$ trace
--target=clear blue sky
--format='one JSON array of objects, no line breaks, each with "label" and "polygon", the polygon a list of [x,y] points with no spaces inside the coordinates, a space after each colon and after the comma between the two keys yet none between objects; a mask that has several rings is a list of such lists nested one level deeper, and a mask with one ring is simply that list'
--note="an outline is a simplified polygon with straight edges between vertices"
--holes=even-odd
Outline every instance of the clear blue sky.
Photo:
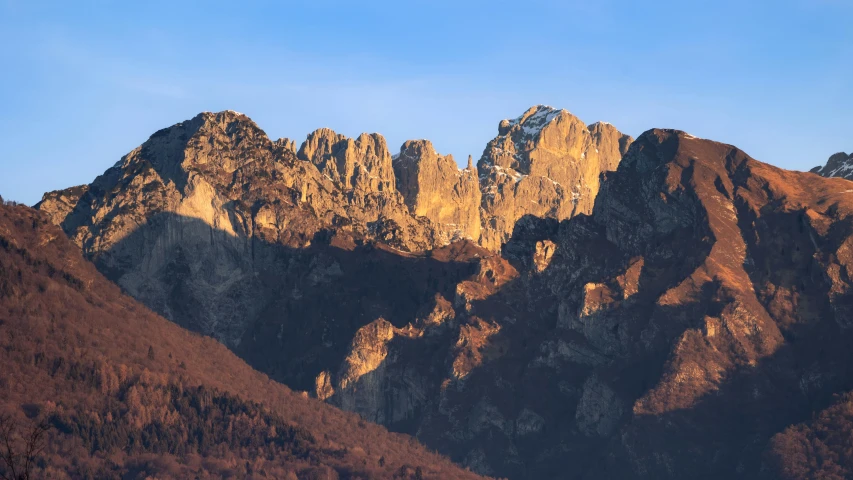
[{"label": "clear blue sky", "polygon": [[324,125],[351,136],[363,131],[384,133],[395,152],[406,138],[430,138],[441,153],[451,153],[462,163],[470,153],[477,159],[502,118],[516,117],[529,106],[541,103],[567,109],[589,123],[603,119],[634,136],[651,127],[670,127],[737,145],[758,159],[787,168],[806,169],[825,160],[832,152],[853,150],[853,0],[577,1],[311,1],[273,2],[249,1],[76,1],[0,0],[0,196],[32,204],[46,191],[89,182],[158,129],[189,118],[201,111],[238,110],[251,116],[272,138],[289,137],[301,142],[309,132]]}]

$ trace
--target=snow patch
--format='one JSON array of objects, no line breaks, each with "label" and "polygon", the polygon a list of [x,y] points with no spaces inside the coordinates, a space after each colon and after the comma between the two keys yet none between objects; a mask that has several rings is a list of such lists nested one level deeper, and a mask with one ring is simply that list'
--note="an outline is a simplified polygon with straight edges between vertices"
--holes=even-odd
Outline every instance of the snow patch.
[{"label": "snow patch", "polygon": [[832,177],[843,176],[847,174],[853,170],[853,163],[847,162],[844,163],[840,166],[833,170],[829,172],[828,177]]}]

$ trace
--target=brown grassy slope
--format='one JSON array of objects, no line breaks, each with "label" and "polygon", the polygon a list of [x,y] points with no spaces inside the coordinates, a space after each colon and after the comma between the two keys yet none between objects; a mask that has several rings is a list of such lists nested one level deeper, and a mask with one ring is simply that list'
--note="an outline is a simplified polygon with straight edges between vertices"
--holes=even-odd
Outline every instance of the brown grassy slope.
[{"label": "brown grassy slope", "polygon": [[48,448],[39,463],[40,472],[56,478],[143,478],[153,474],[159,478],[210,477],[259,478],[379,478],[403,477],[446,478],[477,478],[437,455],[430,453],[408,436],[390,433],[382,428],[294,392],[252,369],[216,341],[189,332],[150,312],[101,276],[61,232],[40,213],[25,206],[0,206],[0,413],[10,413],[17,422],[26,423],[26,416],[44,418],[52,425]]}]

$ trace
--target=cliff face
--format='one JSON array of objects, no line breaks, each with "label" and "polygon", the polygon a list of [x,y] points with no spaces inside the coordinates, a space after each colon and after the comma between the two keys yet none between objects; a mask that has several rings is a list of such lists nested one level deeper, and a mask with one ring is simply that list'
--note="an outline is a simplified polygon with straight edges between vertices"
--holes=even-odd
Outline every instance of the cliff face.
[{"label": "cliff face", "polygon": [[48,193],[37,207],[48,214],[112,280],[164,316],[195,330],[215,336],[231,346],[239,345],[250,326],[280,299],[277,290],[283,280],[289,290],[293,280],[270,269],[305,271],[320,260],[300,257],[311,245],[346,245],[348,249],[378,243],[406,252],[425,252],[463,238],[478,241],[494,250],[502,246],[488,228],[481,228],[481,196],[474,166],[459,170],[451,156],[439,156],[428,141],[407,141],[394,161],[382,136],[364,134],[352,140],[327,129],[316,130],[298,150],[290,139],[272,140],[246,116],[229,111],[214,113],[205,112],[188,121],[160,130],[89,185]]},{"label": "cliff face", "polygon": [[[562,222],[528,216],[519,220],[502,256],[479,254],[478,271],[457,284],[454,298],[434,297],[405,327],[390,328],[379,320],[355,335],[345,361],[327,371],[336,389],[327,399],[398,430],[407,431],[480,472],[519,478],[809,478],[820,471],[848,471],[853,465],[836,455],[818,466],[786,453],[806,454],[825,434],[840,439],[849,432],[849,421],[833,428],[828,418],[837,418],[848,404],[834,397],[853,388],[848,342],[853,339],[848,319],[853,303],[845,271],[852,267],[853,209],[846,181],[781,170],[753,160],[737,148],[669,130],[652,130],[634,142],[616,171],[608,173],[590,214]],[[846,449],[844,441],[831,440],[833,456]],[[812,414],[827,408],[824,419],[812,422]]]},{"label": "cliff face", "polygon": [[298,151],[298,158],[309,161],[315,165],[320,172],[332,180],[345,191],[353,190],[360,193],[377,192],[393,192],[395,184],[394,173],[390,154],[384,138],[377,134],[363,134],[354,140],[324,128],[311,133]]},{"label": "cliff face", "polygon": [[514,120],[504,120],[500,123],[498,136],[489,142],[478,164],[483,195],[482,204],[483,226],[480,243],[490,249],[498,249],[510,236],[516,221],[526,215],[564,220],[581,213],[589,215],[599,188],[599,174],[615,168],[632,139],[606,124],[596,123],[588,127],[567,111],[540,105],[532,108]]},{"label": "cliff face", "polygon": [[476,169],[470,163],[464,170],[460,170],[452,156],[442,156],[436,152],[431,142],[425,140],[405,141],[393,163],[397,186],[412,214],[428,218],[437,224],[453,238],[479,239],[481,230],[480,219],[480,202],[481,198]]},{"label": "cliff face", "polygon": [[[235,112],[206,113],[158,132],[89,185],[47,194],[38,207],[63,229],[104,274],[149,307],[181,325],[217,337],[248,362],[274,378],[401,431],[427,434],[446,407],[448,385],[457,385],[502,351],[492,345],[504,327],[491,318],[474,313],[476,304],[486,300],[518,276],[516,267],[496,253],[504,238],[487,229],[480,189],[490,181],[471,165],[461,171],[450,156],[439,156],[428,141],[407,141],[394,160],[380,135],[362,135],[353,141],[324,128],[311,134],[298,150],[290,139],[271,140],[248,118]],[[628,141],[604,125],[585,127],[563,131],[565,138],[548,143],[536,136],[533,145],[572,144],[576,134],[599,170],[602,159],[594,153],[595,148],[613,154]],[[526,170],[548,182],[577,166],[559,164],[564,157],[546,155],[544,147],[520,155],[527,160]],[[470,448],[454,446],[455,455],[480,471],[503,471],[475,441]],[[539,271],[545,270],[555,254],[555,242],[545,239],[538,244],[535,262]],[[534,433],[541,415],[526,412],[522,422]],[[598,176],[588,172],[587,178],[597,186]],[[553,211],[541,211],[542,216],[557,218]]]}]

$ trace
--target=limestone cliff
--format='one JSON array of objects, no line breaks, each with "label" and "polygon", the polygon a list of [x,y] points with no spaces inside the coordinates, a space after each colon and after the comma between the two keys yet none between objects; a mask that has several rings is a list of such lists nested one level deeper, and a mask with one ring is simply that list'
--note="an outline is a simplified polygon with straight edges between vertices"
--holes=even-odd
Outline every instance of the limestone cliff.
[{"label": "limestone cliff", "polygon": [[589,214],[599,189],[599,175],[615,168],[632,139],[607,124],[597,123],[588,127],[567,111],[540,105],[530,109],[514,120],[503,120],[499,126],[498,136],[489,142],[478,164],[482,194],[482,223],[481,244],[488,248],[497,250],[510,236],[516,221],[526,214],[563,220],[581,213]]},{"label": "limestone cliff", "polygon": [[88,190],[88,185],[82,185],[61,190],[49,192],[45,193],[38,207],[41,211],[48,215],[51,220],[54,224],[59,225],[64,222],[66,218],[75,208],[80,199]]},{"label": "limestone cliff", "polygon": [[451,238],[464,238],[476,240],[480,238],[480,193],[476,168],[470,165],[461,171],[451,155],[443,156],[436,152],[431,142],[425,140],[405,141],[393,163],[397,186],[412,214],[428,218],[447,232]]},{"label": "limestone cliff", "polygon": [[318,241],[328,243],[332,237],[356,244],[378,240],[401,250],[425,250],[447,242],[427,219],[413,217],[395,189],[390,159],[381,136],[363,136],[355,141],[338,137],[328,157],[322,145],[331,132],[313,136],[300,150],[313,152],[311,158],[321,164],[326,173],[321,173],[312,161],[297,160],[291,140],[272,141],[247,117],[232,111],[216,113],[205,112],[190,120],[157,132],[147,141],[124,157],[90,185],[47,194],[38,207],[47,212],[109,277],[164,316],[203,333],[215,335],[230,345],[236,344],[253,318],[263,310],[273,294],[265,281],[272,246],[301,250]]},{"label": "limestone cliff", "polygon": [[393,192],[395,183],[392,161],[385,139],[380,134],[362,134],[356,139],[348,138],[324,127],[311,133],[299,149],[298,158],[312,162],[321,173],[331,179],[344,190],[354,190],[360,192]]}]

